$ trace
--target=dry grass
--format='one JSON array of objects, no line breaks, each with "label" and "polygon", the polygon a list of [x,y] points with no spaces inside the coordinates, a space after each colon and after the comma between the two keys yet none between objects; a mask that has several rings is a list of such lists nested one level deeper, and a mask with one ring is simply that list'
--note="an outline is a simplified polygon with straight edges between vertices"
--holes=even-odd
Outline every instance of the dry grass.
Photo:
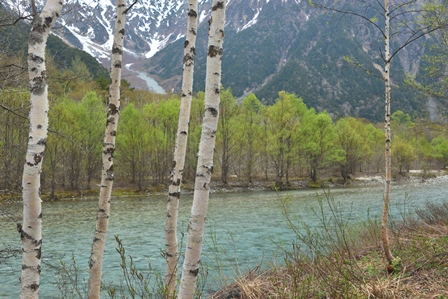
[{"label": "dry grass", "polygon": [[[394,226],[391,238],[392,249],[396,259],[394,265],[395,273],[388,274],[379,241],[379,226],[372,222],[364,226],[362,230],[355,233],[351,232],[347,240],[353,240],[342,244],[333,244],[333,251],[322,255],[314,254],[312,259],[298,248],[293,252],[286,252],[285,265],[266,271],[256,269],[235,280],[235,282],[212,295],[212,299],[261,299],[288,298],[292,299],[309,298],[321,299],[326,298],[363,298],[367,299],[380,298],[388,299],[409,298],[448,298],[448,219],[440,216],[447,212],[433,205],[429,205],[424,213],[427,219],[438,219],[433,223],[428,223],[421,221],[411,221],[404,224]],[[323,240],[312,240],[313,244],[317,244]],[[322,244],[328,244],[327,240]]]}]

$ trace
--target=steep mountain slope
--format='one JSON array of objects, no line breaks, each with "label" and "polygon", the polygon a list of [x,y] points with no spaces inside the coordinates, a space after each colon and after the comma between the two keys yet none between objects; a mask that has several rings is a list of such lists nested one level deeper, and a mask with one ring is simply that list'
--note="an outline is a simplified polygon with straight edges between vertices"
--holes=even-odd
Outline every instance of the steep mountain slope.
[{"label": "steep mountain slope", "polygon": [[[70,68],[76,57],[86,65],[91,75],[95,78],[108,75],[107,71],[94,57],[83,51],[77,48],[71,47],[62,41],[59,37],[50,34],[47,44],[48,50],[52,61],[56,67],[62,70]],[[14,26],[0,26],[0,53],[7,55],[21,56],[25,57],[28,49],[28,45],[27,41],[31,27],[28,23],[21,21]],[[8,17],[8,13],[0,2],[0,19]]]},{"label": "steep mountain slope", "polygon": [[[379,49],[383,49],[383,39],[377,30],[354,18],[345,17],[318,9],[301,0],[227,0],[227,18],[224,45],[223,72],[222,82],[223,86],[232,88],[234,95],[240,97],[252,91],[266,103],[273,103],[279,90],[293,92],[302,97],[307,104],[319,110],[327,110],[336,117],[340,115],[351,115],[365,117],[371,120],[381,120],[383,116],[383,83],[378,70],[381,66]],[[183,48],[183,37],[186,26],[186,0],[139,0],[129,13],[126,29],[125,54],[124,60],[126,67],[150,74],[167,90],[180,91]],[[58,34],[67,42],[90,53],[106,65],[111,47],[114,7],[113,0],[79,0],[74,4],[68,5]],[[394,60],[392,65],[393,93],[392,110],[403,109],[410,113],[421,109],[423,104],[412,91],[403,84],[404,72],[415,74],[419,69],[420,58],[425,50],[423,40],[406,47]],[[196,52],[195,91],[204,90],[208,21],[210,14],[210,1],[199,0],[199,24]],[[349,56],[368,70],[369,74],[344,62],[343,56]],[[345,0],[338,3],[347,7],[355,5],[366,12],[365,8]],[[13,8],[16,1],[6,0]],[[392,45],[396,49],[403,39]],[[372,18],[376,17],[372,10],[368,12]]]},{"label": "steep mountain slope", "polygon": [[[264,103],[273,103],[277,97],[278,91],[285,90],[303,97],[306,104],[319,110],[328,110],[335,118],[339,115],[352,115],[380,121],[384,118],[384,84],[379,70],[382,66],[380,49],[384,47],[382,38],[378,31],[355,18],[344,17],[309,6],[306,2],[273,0],[256,9],[243,5],[246,11],[252,11],[250,26],[236,27],[231,23],[226,26],[226,37],[224,42],[223,77],[222,84],[226,87],[231,87],[234,94],[239,97],[253,91]],[[423,102],[404,83],[405,72],[415,74],[419,68],[419,62],[424,50],[423,40],[407,46],[393,61],[392,66],[393,94],[393,110],[401,109],[410,113],[423,108]],[[182,46],[179,40],[155,54],[145,65],[150,74],[157,75],[166,88],[178,90],[180,83],[180,73],[182,57]],[[202,24],[198,32],[198,40],[195,85],[195,90],[204,90],[205,75],[206,24]],[[369,72],[353,67],[343,59],[346,55]],[[404,41],[405,36],[397,39],[391,50],[397,49]],[[229,13],[233,21],[233,15]]]}]

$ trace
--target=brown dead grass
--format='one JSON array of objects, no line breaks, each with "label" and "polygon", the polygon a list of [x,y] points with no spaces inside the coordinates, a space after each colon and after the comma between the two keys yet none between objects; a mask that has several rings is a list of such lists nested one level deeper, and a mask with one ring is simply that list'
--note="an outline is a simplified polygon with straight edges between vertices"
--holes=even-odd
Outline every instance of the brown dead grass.
[{"label": "brown dead grass", "polygon": [[[413,298],[448,298],[448,225],[438,224],[414,223],[410,225],[402,225],[395,228],[392,235],[392,246],[397,262],[394,266],[395,272],[389,275],[386,269],[386,262],[375,238],[365,239],[344,253],[340,252],[311,260],[303,255],[287,259],[286,265],[265,271],[253,270],[238,278],[231,284],[212,295],[212,299],[275,299],[286,298],[290,299],[311,298],[321,299],[326,298],[364,298],[368,299],[379,298],[390,299]],[[372,231],[359,234],[365,237],[365,233],[375,235]],[[353,258],[341,261],[345,256]]]}]

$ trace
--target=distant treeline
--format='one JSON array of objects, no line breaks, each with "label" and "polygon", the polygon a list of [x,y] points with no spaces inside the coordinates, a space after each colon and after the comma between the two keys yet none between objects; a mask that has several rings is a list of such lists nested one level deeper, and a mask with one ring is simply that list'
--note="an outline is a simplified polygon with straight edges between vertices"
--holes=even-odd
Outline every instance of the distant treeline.
[{"label": "distant treeline", "polygon": [[[344,181],[358,173],[380,173],[384,166],[384,136],[382,125],[375,125],[363,119],[348,117],[333,120],[327,112],[319,112],[307,107],[298,96],[281,91],[273,106],[265,106],[253,94],[247,95],[239,104],[230,89],[221,89],[220,116],[215,155],[214,180],[227,184],[231,180],[238,180],[248,185],[261,180],[273,181],[280,188],[299,178],[308,178],[317,184],[323,176]],[[50,95],[50,129],[44,161],[42,181],[44,192],[54,192],[58,190],[80,191],[95,188],[100,178],[102,145],[106,120],[107,83],[100,79],[93,81],[87,68],[80,60],[75,60],[70,70],[60,71],[49,65]],[[115,153],[115,185],[141,190],[168,183],[173,156],[180,100],[178,95],[159,95],[144,91],[131,89],[123,80],[122,108],[117,137],[117,147]],[[414,120],[407,114],[397,110],[392,116],[393,141],[392,145],[393,165],[396,174],[402,174],[412,168],[427,169],[444,169],[448,162],[448,139],[443,126],[420,119]],[[19,191],[20,187],[28,133],[29,94],[24,88],[10,86],[0,91],[3,106],[0,110],[0,190]],[[204,93],[199,93],[193,99],[184,180],[188,183],[194,182],[199,139],[201,131]]]}]

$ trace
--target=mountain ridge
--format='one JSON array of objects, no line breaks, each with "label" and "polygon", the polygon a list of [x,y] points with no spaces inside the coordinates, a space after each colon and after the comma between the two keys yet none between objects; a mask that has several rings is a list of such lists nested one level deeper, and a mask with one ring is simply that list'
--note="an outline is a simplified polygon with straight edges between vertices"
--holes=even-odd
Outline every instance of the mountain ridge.
[{"label": "mountain ridge", "polygon": [[[380,53],[376,50],[382,48],[382,38],[372,27],[355,19],[343,17],[311,6],[306,2],[298,0],[228,0],[224,47],[222,85],[231,88],[236,97],[242,97],[253,91],[265,104],[273,103],[280,89],[295,93],[303,98],[306,104],[319,110],[328,110],[332,116],[351,115],[376,120],[383,119],[382,81],[373,76],[368,76],[365,71],[353,68],[342,58],[351,57],[361,64],[373,74],[381,75],[376,67],[381,66]],[[145,0],[136,4],[129,13],[126,29],[124,63],[135,79],[137,72],[144,72],[155,78],[165,89],[176,92],[180,91],[183,50],[183,38],[186,27],[186,2],[177,0]],[[69,43],[92,54],[104,65],[108,65],[113,23],[114,6],[111,0],[80,0],[73,12],[63,17],[62,26],[56,33]],[[419,72],[420,59],[425,51],[423,39],[406,47],[392,63],[394,109],[401,109],[410,113],[420,111],[424,108],[420,101],[404,83],[405,72],[414,75]],[[200,0],[198,13],[199,21],[195,67],[194,92],[204,90],[207,35],[207,21],[210,14],[210,1]],[[349,5],[350,1],[343,1],[340,5]],[[397,48],[397,42],[391,46]]]}]

